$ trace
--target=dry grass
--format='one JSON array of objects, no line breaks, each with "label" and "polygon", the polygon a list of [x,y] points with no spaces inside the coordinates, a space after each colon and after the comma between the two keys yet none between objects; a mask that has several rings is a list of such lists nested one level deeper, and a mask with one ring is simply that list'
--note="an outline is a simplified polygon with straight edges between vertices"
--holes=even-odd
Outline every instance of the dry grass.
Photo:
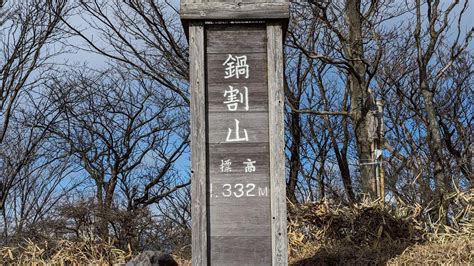
[{"label": "dry grass", "polygon": [[[452,226],[448,226],[441,222],[431,220],[433,212],[444,213],[443,208],[423,207],[418,205],[410,206],[401,202],[397,202],[397,208],[381,207],[378,202],[365,201],[352,206],[337,205],[326,202],[289,206],[288,234],[289,238],[290,263],[294,265],[362,265],[366,264],[387,265],[436,264],[461,265],[474,264],[474,226],[472,205],[474,196],[472,192],[454,193],[449,196],[450,202],[455,205],[454,212],[450,214]],[[74,242],[66,240],[38,243],[28,240],[16,247],[0,247],[0,260],[3,264],[28,265],[81,265],[86,264],[107,265],[124,263],[132,257],[131,252],[117,249],[113,245],[96,240],[84,240]],[[191,262],[183,258],[182,254],[178,251],[174,256],[179,265],[190,266]]]},{"label": "dry grass", "polygon": [[124,263],[131,257],[131,253],[116,248],[109,244],[97,241],[93,241],[84,239],[80,241],[73,241],[63,240],[52,242],[35,243],[28,239],[23,243],[16,247],[4,247],[0,248],[0,259],[4,264],[25,265],[83,265],[87,264],[102,265],[107,265]]},{"label": "dry grass", "polygon": [[178,264],[178,265],[183,266],[192,266],[192,264],[191,260],[188,260],[184,259],[174,256],[175,259]]},{"label": "dry grass", "polygon": [[289,233],[290,261],[296,265],[335,264],[355,263],[362,264],[376,262],[377,264],[384,263],[400,252],[414,241],[421,238],[423,232],[413,222],[412,217],[400,216],[393,215],[385,209],[380,207],[377,203],[365,201],[354,206],[335,206],[326,202],[296,206],[290,206]]},{"label": "dry grass", "polygon": [[[445,211],[441,208],[428,207],[424,208],[418,205],[411,206],[398,201],[398,208],[381,207],[378,202],[364,201],[351,207],[332,204],[325,202],[293,206],[289,205],[289,230],[290,262],[294,265],[358,265],[363,264],[390,265],[423,264],[431,262],[438,264],[442,263],[463,265],[474,263],[474,239],[474,225],[472,207],[474,196],[472,192],[453,193],[447,197],[456,207],[451,216],[451,227],[438,220],[434,221],[430,219],[434,211],[438,212],[440,217]],[[435,202],[432,206],[441,206]]]},{"label": "dry grass", "polygon": [[430,242],[422,244],[416,244],[405,249],[402,254],[392,258],[386,263],[389,265],[405,265],[420,264],[420,263],[432,265],[472,265],[474,262],[474,240],[462,239],[461,239],[446,243]]}]

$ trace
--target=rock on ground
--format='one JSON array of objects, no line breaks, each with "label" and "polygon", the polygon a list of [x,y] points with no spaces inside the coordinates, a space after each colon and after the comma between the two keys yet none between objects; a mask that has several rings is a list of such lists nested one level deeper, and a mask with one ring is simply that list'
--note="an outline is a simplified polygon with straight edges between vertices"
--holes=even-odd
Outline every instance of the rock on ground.
[{"label": "rock on ground", "polygon": [[156,251],[145,251],[140,254],[129,261],[126,265],[127,266],[178,266],[177,262],[175,261],[171,255]]}]

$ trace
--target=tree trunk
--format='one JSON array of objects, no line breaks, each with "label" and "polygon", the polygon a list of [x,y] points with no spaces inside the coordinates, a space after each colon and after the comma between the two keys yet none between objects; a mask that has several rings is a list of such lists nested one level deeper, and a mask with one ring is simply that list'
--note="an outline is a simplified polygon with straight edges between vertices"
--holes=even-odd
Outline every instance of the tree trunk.
[{"label": "tree trunk", "polygon": [[348,57],[351,61],[352,68],[348,73],[349,88],[351,105],[351,115],[356,137],[357,150],[359,155],[360,175],[363,192],[373,197],[376,196],[373,168],[371,164],[372,160],[371,142],[367,128],[367,116],[369,109],[369,96],[368,89],[365,78],[365,65],[363,61],[364,55],[364,51],[362,35],[362,19],[360,11],[361,5],[361,0],[346,0],[345,5],[347,14],[346,15],[347,23],[349,30],[349,35],[347,49]]},{"label": "tree trunk", "polygon": [[434,164],[434,175],[436,184],[436,188],[439,194],[444,193],[449,185],[449,180],[447,180],[445,176],[444,171],[442,160],[442,140],[441,135],[439,131],[439,125],[433,103],[433,94],[427,87],[425,82],[422,82],[421,89],[423,98],[425,105],[426,114],[429,136],[430,142],[429,140],[430,153],[432,157],[432,161]]},{"label": "tree trunk", "polygon": [[109,236],[108,232],[107,209],[104,203],[103,190],[104,184],[102,180],[104,180],[96,177],[95,178],[96,188],[97,212],[96,217],[97,221],[96,223],[97,233],[99,237],[103,240],[107,240],[108,236]]},{"label": "tree trunk", "polygon": [[338,147],[334,133],[333,127],[329,117],[325,116],[324,118],[326,126],[328,129],[332,147],[336,157],[336,159],[345,191],[349,201],[351,202],[355,202],[355,195],[353,189],[352,181],[347,160],[346,152],[341,152]]},{"label": "tree trunk", "polygon": [[290,154],[291,152],[289,166],[290,167],[289,174],[289,178],[287,190],[287,196],[289,200],[293,203],[297,203],[296,192],[296,188],[297,184],[300,165],[300,150],[299,150],[301,143],[300,115],[296,112],[292,112],[290,115],[290,133],[293,140],[290,149]]}]

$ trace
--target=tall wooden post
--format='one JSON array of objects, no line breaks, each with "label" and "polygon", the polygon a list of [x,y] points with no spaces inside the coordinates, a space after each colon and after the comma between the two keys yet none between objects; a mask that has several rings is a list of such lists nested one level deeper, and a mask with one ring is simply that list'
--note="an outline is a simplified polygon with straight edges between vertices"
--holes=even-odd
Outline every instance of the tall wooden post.
[{"label": "tall wooden post", "polygon": [[181,18],[188,34],[190,62],[192,181],[192,249],[193,265],[288,265],[284,141],[283,37],[289,14],[289,1],[252,0],[243,2],[189,0],[181,3]]}]

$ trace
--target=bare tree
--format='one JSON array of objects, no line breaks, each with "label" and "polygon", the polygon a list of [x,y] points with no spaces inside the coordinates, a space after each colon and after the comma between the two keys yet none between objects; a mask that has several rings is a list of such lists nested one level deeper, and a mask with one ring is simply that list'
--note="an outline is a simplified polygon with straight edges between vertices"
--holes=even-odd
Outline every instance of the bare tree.
[{"label": "bare tree", "polygon": [[72,169],[67,154],[52,148],[54,140],[48,132],[48,128],[58,119],[58,110],[50,105],[50,99],[40,96],[36,93],[31,93],[30,96],[36,96],[28,99],[24,99],[21,105],[17,107],[15,113],[11,115],[9,133],[4,137],[5,142],[0,145],[0,174],[1,178],[0,197],[0,203],[3,219],[3,233],[5,237],[10,236],[21,238],[23,234],[34,231],[34,224],[41,221],[49,212],[55,204],[80,182],[69,182],[65,180]]},{"label": "bare tree", "polygon": [[417,52],[418,76],[418,84],[420,93],[423,98],[424,110],[426,114],[426,122],[428,133],[428,141],[430,153],[434,164],[434,177],[438,194],[443,195],[450,187],[450,182],[449,177],[445,171],[447,167],[443,161],[443,138],[441,132],[441,127],[435,105],[435,97],[439,80],[467,47],[472,35],[474,28],[471,28],[465,37],[461,39],[461,31],[460,24],[462,16],[466,9],[469,2],[465,1],[457,21],[457,31],[456,38],[451,46],[448,59],[442,64],[440,68],[431,68],[429,64],[433,61],[437,46],[439,47],[442,42],[446,41],[446,35],[450,25],[449,19],[454,9],[461,1],[454,1],[443,11],[439,1],[426,1],[427,15],[427,22],[423,23],[422,6],[421,1],[416,0],[416,26],[413,34],[415,41]]},{"label": "bare tree", "polygon": [[[306,12],[306,16],[321,28],[320,34],[312,38],[319,44],[310,46],[306,43],[302,43],[293,35],[293,45],[301,49],[308,57],[336,67],[346,77],[345,84],[349,102],[350,111],[331,112],[315,110],[307,110],[305,112],[322,115],[342,115],[349,116],[355,135],[355,139],[359,158],[360,176],[362,183],[363,192],[375,195],[375,180],[373,170],[373,155],[372,140],[369,134],[369,117],[372,106],[370,88],[372,80],[377,71],[383,48],[381,37],[384,33],[377,29],[377,25],[387,19],[388,15],[384,13],[383,6],[388,4],[375,1],[368,3],[362,3],[362,1],[332,1],[326,2],[314,1],[308,6],[312,12]],[[339,163],[348,188],[349,184],[348,168],[342,157],[338,156]],[[318,36],[323,42],[318,42]],[[395,16],[396,12],[390,15]],[[342,22],[341,17],[345,17]]]},{"label": "bare tree", "polygon": [[375,78],[380,95],[385,101],[386,140],[385,147],[388,151],[386,159],[387,187],[392,195],[401,198],[405,201],[425,205],[437,205],[442,207],[442,212],[434,211],[431,219],[445,218],[443,213],[451,205],[445,199],[448,191],[469,189],[472,176],[471,166],[472,148],[472,117],[467,110],[472,108],[468,99],[472,93],[469,88],[472,84],[472,58],[468,46],[472,33],[472,28],[463,29],[462,20],[468,6],[457,1],[444,5],[438,1],[428,1],[424,3],[417,2],[412,16],[409,16],[405,23],[399,22],[397,30],[385,48],[391,52],[383,55],[380,71]]},{"label": "bare tree", "polygon": [[[159,83],[163,89],[167,89],[179,96],[183,102],[189,103],[189,93],[187,92],[188,64],[187,42],[179,19],[178,12],[173,6],[166,1],[154,1],[150,0],[142,1],[135,0],[119,1],[89,0],[79,2],[77,11],[89,28],[84,31],[80,26],[64,21],[72,34],[78,36],[84,41],[85,45],[75,46],[75,48],[98,54],[110,59],[112,63],[124,66],[136,77],[146,77]],[[91,36],[86,32],[94,32],[96,36]]]},{"label": "bare tree", "polygon": [[[47,133],[34,127],[23,127],[27,134],[17,135],[20,125],[15,125],[16,129],[9,132],[12,120],[15,119],[14,113],[20,109],[24,110],[26,105],[34,105],[39,92],[45,79],[52,68],[50,64],[53,56],[60,52],[47,48],[50,44],[65,36],[61,29],[61,20],[57,14],[67,17],[66,1],[49,1],[45,2],[32,0],[28,1],[13,2],[3,1],[0,6],[0,33],[2,37],[0,41],[1,50],[0,59],[0,163],[3,173],[0,179],[0,210],[4,209],[5,202],[9,192],[18,181],[18,176],[24,166],[28,165],[31,159],[37,157],[35,153],[41,145],[42,139]],[[53,117],[55,111],[42,106],[31,119],[42,119],[41,123]],[[21,148],[17,153],[10,153],[11,149]],[[28,125],[33,125],[41,121],[30,121]],[[12,143],[18,143],[20,146],[12,147]]]},{"label": "bare tree", "polygon": [[[342,150],[338,146],[336,135],[331,129],[333,148],[348,197],[352,202],[355,197],[353,193],[352,178],[349,169],[349,161],[347,157],[347,150],[352,139],[348,131],[353,131],[359,160],[360,178],[362,182],[362,191],[375,197],[375,187],[373,139],[369,131],[370,126],[371,112],[374,107],[373,96],[370,88],[377,71],[384,45],[382,36],[389,34],[378,27],[383,22],[402,13],[402,9],[392,8],[389,14],[386,7],[392,7],[389,3],[374,1],[369,3],[360,1],[316,1],[308,3],[299,3],[296,11],[300,24],[296,29],[304,28],[303,33],[290,30],[291,41],[289,45],[298,49],[314,62],[311,66],[311,74],[320,89],[317,96],[322,97],[321,109],[298,107],[293,108],[297,112],[323,116],[341,116],[344,127],[343,131],[345,137]],[[344,77],[336,85],[343,96],[338,104],[339,110],[333,111],[334,107],[329,103],[326,92],[329,75],[339,75]],[[331,127],[331,117],[324,118],[326,126]]]},{"label": "bare tree", "polygon": [[173,175],[174,164],[187,148],[187,118],[181,116],[181,109],[186,107],[179,104],[175,96],[163,91],[156,90],[155,80],[135,79],[118,71],[106,71],[98,74],[84,72],[72,73],[68,77],[57,80],[50,86],[55,99],[55,103],[62,111],[60,120],[51,131],[61,139],[56,142],[77,159],[94,184],[99,213],[103,215],[99,227],[99,232],[102,237],[108,237],[107,214],[117,206],[113,204],[118,198],[117,192],[121,187],[127,199],[127,210],[132,211],[138,207],[156,203],[179,188],[188,185],[187,177]]},{"label": "bare tree", "polygon": [[66,17],[66,1],[40,1],[32,0],[12,3],[2,1],[0,12],[1,32],[2,37],[0,41],[1,48],[0,69],[0,115],[0,121],[1,125],[0,132],[0,143],[2,143],[6,135],[11,116],[16,106],[16,104],[22,92],[29,90],[40,82],[49,67],[50,60],[57,52],[47,49],[48,44],[58,41],[59,38],[64,38],[64,34],[61,30],[61,23],[60,16]]}]

